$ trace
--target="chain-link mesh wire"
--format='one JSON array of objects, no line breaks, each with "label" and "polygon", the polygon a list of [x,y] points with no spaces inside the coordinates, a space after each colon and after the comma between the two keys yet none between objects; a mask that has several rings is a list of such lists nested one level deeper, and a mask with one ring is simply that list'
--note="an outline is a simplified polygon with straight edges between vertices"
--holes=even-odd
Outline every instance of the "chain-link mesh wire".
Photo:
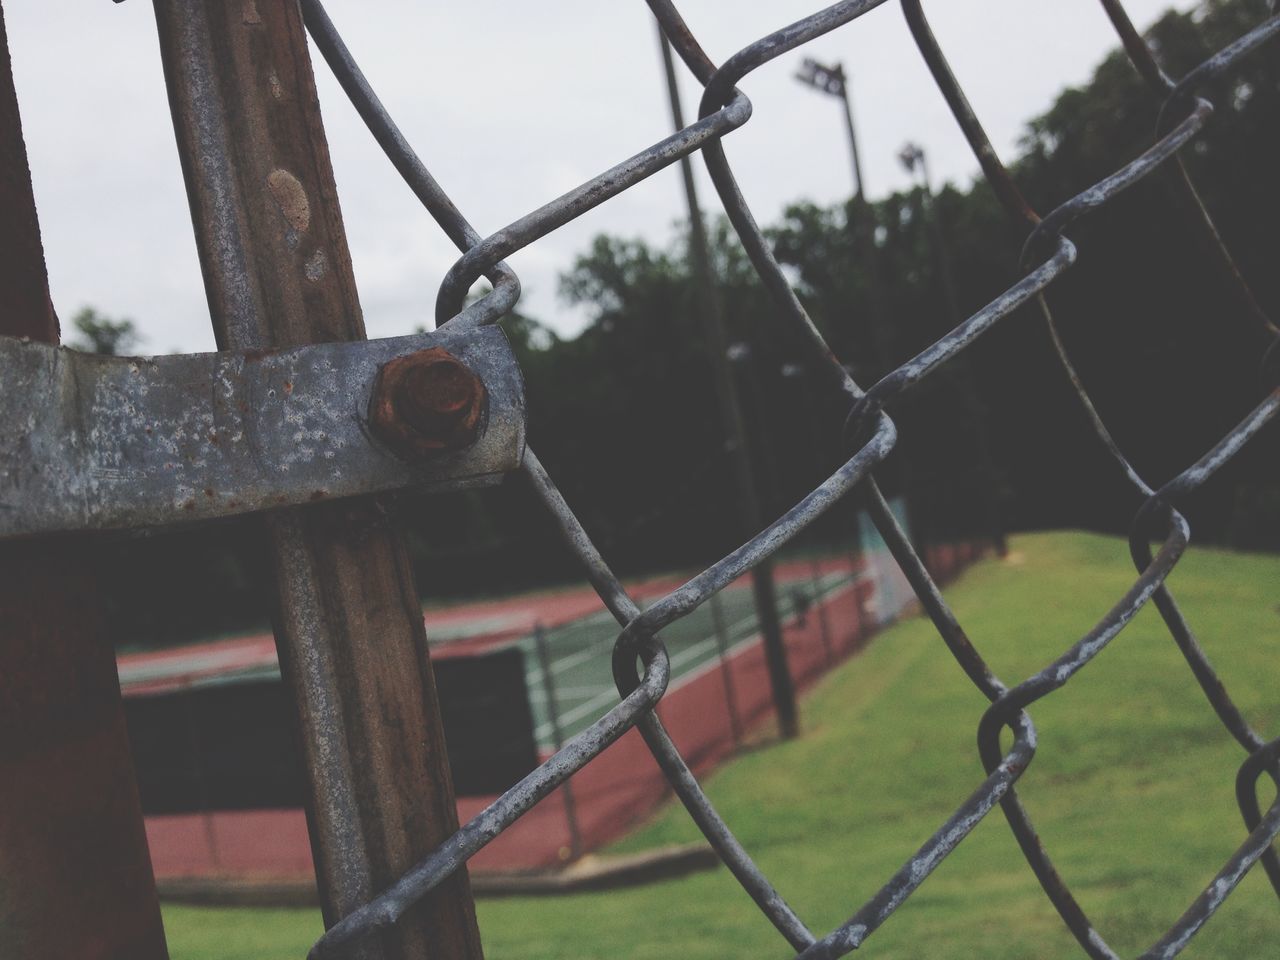
[{"label": "chain-link mesh wire", "polygon": [[[520,281],[502,259],[694,151],[701,151],[725,210],[775,307],[775,322],[798,334],[824,401],[849,410],[845,432],[850,458],[804,498],[745,544],[643,610],[620,584],[534,453],[528,451],[522,470],[555,519],[621,631],[613,645],[613,675],[622,701],[468,823],[384,893],[331,928],[312,949],[312,957],[342,956],[352,942],[388,925],[524,813],[632,728],[639,729],[652,755],[689,814],[752,900],[801,958],[839,957],[862,944],[998,804],[1037,879],[1087,956],[1116,957],[1055,868],[1015,787],[1036,752],[1036,728],[1026,708],[1065,685],[1117,635],[1146,603],[1153,602],[1215,713],[1246,754],[1235,787],[1248,836],[1180,917],[1141,957],[1174,957],[1259,860],[1280,896],[1280,862],[1271,843],[1280,829],[1280,798],[1263,815],[1256,798],[1257,781],[1265,773],[1280,785],[1280,739],[1268,741],[1248,724],[1219,680],[1164,582],[1188,545],[1189,525],[1176,508],[1280,413],[1280,388],[1273,386],[1280,333],[1251,296],[1178,158],[1178,152],[1200,134],[1214,108],[1197,90],[1280,34],[1280,17],[1273,15],[1176,81],[1165,73],[1117,0],[1101,0],[1135,67],[1162,105],[1154,144],[1144,153],[1042,217],[1025,200],[993,148],[929,28],[919,0],[900,0],[914,39],[1009,219],[1027,232],[1022,278],[933,344],[864,391],[833,356],[793,292],[741,194],[719,141],[750,118],[751,104],[735,85],[754,69],[876,8],[885,0],[845,0],[766,36],[717,65],[707,57],[670,0],[647,0],[670,44],[704,88],[697,121],[487,237],[481,237],[444,193],[381,106],[318,0],[301,0],[308,29],[351,100],[398,171],[463,254],[445,276],[436,303],[437,323],[469,327],[495,323],[515,305]],[[842,924],[827,933],[812,932],[762,873],[709,802],[656,715],[671,673],[661,632],[776,551],[856,487],[875,526],[957,664],[991,704],[978,720],[979,750],[987,776],[895,874]],[[896,428],[884,408],[1031,300],[1037,302],[1061,362],[1098,437],[1134,489],[1146,498],[1131,528],[1130,549],[1138,577],[1104,617],[1039,672],[1011,687],[995,676],[954,616],[870,475],[895,446]],[[1258,336],[1265,398],[1209,451],[1164,485],[1151,487],[1130,464],[1094,408],[1058,335],[1044,292],[1076,259],[1076,247],[1062,233],[1069,224],[1165,167],[1237,295]],[[492,291],[468,305],[467,292],[483,276],[492,283]],[[1005,729],[1013,734],[1008,750],[1000,746]]]}]

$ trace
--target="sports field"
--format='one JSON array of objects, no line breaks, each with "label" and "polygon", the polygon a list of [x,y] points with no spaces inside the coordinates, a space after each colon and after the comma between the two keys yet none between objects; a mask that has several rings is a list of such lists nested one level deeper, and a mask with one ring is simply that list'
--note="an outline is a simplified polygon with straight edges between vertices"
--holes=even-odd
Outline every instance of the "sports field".
[{"label": "sports field", "polygon": [[[1153,610],[1147,609],[1073,683],[1034,709],[1041,747],[1019,786],[1052,856],[1112,946],[1126,957],[1142,951],[1187,906],[1244,836],[1232,791],[1241,752],[1220,728]],[[889,629],[861,654],[826,676],[802,703],[802,738],[747,753],[709,778],[708,792],[744,844],[811,928],[826,929],[845,918],[905,860],[981,779],[973,732],[984,705],[927,623],[914,619]],[[489,959],[777,957],[789,955],[783,943],[724,870],[638,888],[556,898],[481,901],[478,910]],[[981,562],[946,591],[973,641],[1007,682],[1022,678],[1046,663],[1099,618],[1134,578],[1123,540],[1075,532],[1016,536],[1008,560]],[[996,810],[859,952],[858,956],[1049,960],[1082,955],[1040,890]],[[1191,548],[1170,579],[1181,605],[1237,702],[1264,736],[1280,733],[1276,659],[1280,644],[1280,558]],[[297,960],[320,930],[317,912],[166,907],[166,923],[175,960]],[[1271,958],[1280,939],[1280,909],[1261,871],[1254,870],[1182,955],[1191,958]],[[672,807],[617,847],[632,851],[697,836],[682,810]]]}]

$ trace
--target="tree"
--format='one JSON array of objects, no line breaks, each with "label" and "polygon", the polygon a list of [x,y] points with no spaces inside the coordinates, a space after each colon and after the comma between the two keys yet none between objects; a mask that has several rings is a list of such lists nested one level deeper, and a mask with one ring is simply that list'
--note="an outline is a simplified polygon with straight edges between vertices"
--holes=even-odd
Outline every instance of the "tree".
[{"label": "tree", "polygon": [[72,317],[72,323],[79,336],[68,345],[75,349],[103,355],[114,356],[126,352],[136,346],[141,339],[133,320],[128,318],[114,320],[87,305]]}]

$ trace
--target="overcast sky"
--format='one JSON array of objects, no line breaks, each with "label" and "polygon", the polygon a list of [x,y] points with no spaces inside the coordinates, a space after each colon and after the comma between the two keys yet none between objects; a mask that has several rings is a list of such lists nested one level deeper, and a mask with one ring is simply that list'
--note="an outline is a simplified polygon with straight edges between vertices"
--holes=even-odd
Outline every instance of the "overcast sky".
[{"label": "overcast sky", "polygon": [[[436,177],[481,233],[491,232],[669,134],[670,121],[653,21],[642,0],[561,0],[547,3],[330,0],[327,7],[374,87]],[[55,305],[65,321],[84,304],[137,321],[147,352],[212,350],[212,338],[160,68],[152,6],[147,0],[5,0],[4,9]],[[803,57],[844,62],[851,84],[868,193],[873,199],[909,184],[895,154],[908,138],[925,147],[935,180],[967,185],[977,168],[908,34],[898,5],[891,2],[749,75],[740,86],[754,103],[753,119],[726,139],[726,150],[759,221],[770,224],[794,200],[837,203],[851,192],[850,164],[840,104],[791,78]],[[1061,88],[1084,81],[1116,40],[1097,0],[940,0],[926,6],[938,36],[998,150],[1010,158],[1026,121],[1046,109]],[[392,337],[429,324],[436,289],[457,254],[386,162],[316,53],[318,86],[369,335]],[[566,335],[579,331],[587,318],[558,299],[557,278],[598,232],[640,237],[665,245],[683,212],[678,173],[673,166],[509,259],[524,284],[521,309]],[[677,5],[709,54],[718,62],[759,37],[818,8],[814,0],[685,0]],[[1188,9],[1189,0],[1128,0],[1131,16],[1144,28],[1170,6]],[[704,207],[718,212],[713,191],[698,160]],[[696,112],[697,86],[684,76],[685,115]]]}]

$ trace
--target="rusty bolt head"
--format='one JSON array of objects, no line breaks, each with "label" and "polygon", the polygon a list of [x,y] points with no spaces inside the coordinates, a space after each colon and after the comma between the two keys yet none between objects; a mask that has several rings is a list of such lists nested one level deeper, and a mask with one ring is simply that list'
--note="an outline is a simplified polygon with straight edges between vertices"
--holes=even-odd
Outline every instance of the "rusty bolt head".
[{"label": "rusty bolt head", "polygon": [[464,364],[443,348],[434,347],[393,359],[381,367],[375,380],[369,406],[369,425],[372,433],[403,460],[418,460],[470,445],[478,435],[487,402],[487,393],[481,380]]}]

